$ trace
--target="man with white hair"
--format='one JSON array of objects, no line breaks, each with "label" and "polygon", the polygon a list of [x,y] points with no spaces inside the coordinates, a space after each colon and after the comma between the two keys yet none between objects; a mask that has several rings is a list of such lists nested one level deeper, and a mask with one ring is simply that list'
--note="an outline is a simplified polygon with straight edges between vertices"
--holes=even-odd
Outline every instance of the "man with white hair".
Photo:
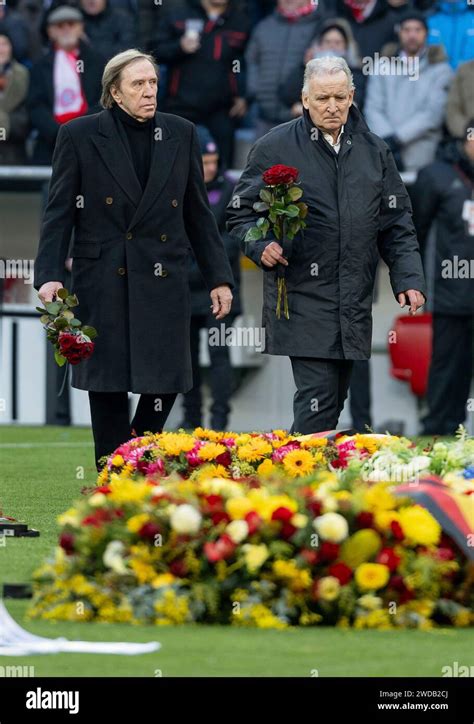
[{"label": "man with white hair", "polygon": [[[190,245],[210,295],[209,303],[217,320],[225,317],[231,308],[233,278],[227,254],[207,198],[197,131],[191,121],[157,111],[157,68],[152,57],[132,48],[113,57],[103,70],[101,103],[104,111],[64,123],[59,131],[54,154],[48,204],[45,211],[35,269],[34,286],[43,302],[52,301],[63,284],[64,263],[73,229],[72,291],[78,295],[77,318],[98,330],[93,355],[73,368],[72,387],[88,391],[97,464],[133,435],[161,431],[177,395],[193,387],[190,347],[190,298],[187,275]],[[129,422],[128,391],[141,394],[133,420]]]},{"label": "man with white hair", "polygon": [[[228,209],[228,229],[242,244],[245,252],[264,272],[263,324],[266,336],[266,354],[290,356],[296,388],[292,432],[309,433],[335,428],[346,397],[353,361],[369,359],[371,353],[372,299],[376,266],[380,255],[388,265],[393,292],[398,303],[414,314],[425,301],[425,283],[409,198],[387,144],[370,131],[353,101],[354,91],[351,73],[344,58],[325,57],[311,60],[306,67],[302,92],[303,116],[273,129],[254,144]],[[272,237],[244,243],[247,231],[256,224],[259,215],[253,208],[264,185],[261,174],[276,163],[296,167],[303,192],[302,201],[308,205],[307,226],[290,244],[286,239],[282,245]],[[276,317],[278,264],[285,267],[289,317]]]}]

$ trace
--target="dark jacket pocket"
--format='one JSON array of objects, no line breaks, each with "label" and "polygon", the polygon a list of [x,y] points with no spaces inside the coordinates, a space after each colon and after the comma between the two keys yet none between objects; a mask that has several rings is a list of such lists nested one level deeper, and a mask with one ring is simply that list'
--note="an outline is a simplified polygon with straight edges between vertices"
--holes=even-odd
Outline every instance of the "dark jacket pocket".
[{"label": "dark jacket pocket", "polygon": [[99,242],[91,241],[81,241],[75,240],[72,245],[71,254],[72,258],[99,258],[101,254],[101,245]]}]

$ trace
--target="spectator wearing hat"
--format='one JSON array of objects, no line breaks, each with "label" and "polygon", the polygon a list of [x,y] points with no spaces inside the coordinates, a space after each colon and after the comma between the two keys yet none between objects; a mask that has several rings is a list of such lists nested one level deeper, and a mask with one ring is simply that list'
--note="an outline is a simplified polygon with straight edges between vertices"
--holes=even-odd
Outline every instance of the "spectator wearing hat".
[{"label": "spectator wearing hat", "polygon": [[291,106],[280,97],[281,83],[296,69],[300,70],[305,52],[320,27],[321,21],[321,14],[314,3],[307,0],[277,0],[276,7],[273,13],[265,18],[257,25],[252,34],[246,50],[247,72],[247,99],[257,103],[257,137],[262,136],[275,126],[295,117]]},{"label": "spectator wearing hat", "polygon": [[114,55],[124,50],[135,46],[137,37],[136,28],[136,19],[124,9],[112,7],[109,0],[80,0],[80,8],[84,17],[85,38],[89,41],[92,47],[99,52],[108,60]]},{"label": "spectator wearing hat", "polygon": [[158,62],[167,65],[168,75],[164,110],[209,128],[219,147],[221,160],[228,167],[232,165],[235,129],[238,122],[246,113],[244,51],[250,31],[250,24],[247,16],[237,0],[189,0],[184,4],[178,5],[165,14],[151,47]]},{"label": "spectator wearing hat", "polygon": [[474,59],[474,8],[469,0],[443,0],[437,3],[436,10],[428,19],[428,44],[442,44],[445,48],[452,68],[456,69],[460,63]]},{"label": "spectator wearing hat", "polygon": [[330,55],[344,57],[352,73],[355,87],[354,101],[361,111],[363,107],[367,75],[362,74],[359,51],[350,26],[346,20],[335,18],[330,18],[324,22],[318,35],[306,51],[304,60],[299,66],[294,68],[280,86],[280,98],[290,108],[293,118],[302,115],[303,111],[301,96],[305,66],[311,59]]},{"label": "spectator wearing hat", "polygon": [[[240,245],[226,232],[226,208],[232,197],[234,186],[233,182],[220,167],[219,149],[207,128],[201,126],[197,126],[202,156],[204,176],[209,202],[221,234],[232,269],[234,280],[232,311],[220,324],[219,330],[226,331],[241,312],[240,287]],[[201,330],[205,329],[208,334],[211,329],[216,329],[216,321],[209,308],[209,296],[196,260],[190,249],[189,283],[191,294],[191,352],[193,376],[193,388],[183,395],[183,404],[184,418],[180,426],[190,430],[203,424],[202,380],[199,359]],[[208,335],[208,347],[210,362],[208,381],[211,393],[211,428],[217,430],[227,429],[231,398],[234,387],[234,379],[228,346],[212,344]],[[219,339],[227,338],[220,333]]]},{"label": "spectator wearing hat", "polygon": [[398,59],[400,72],[387,75],[374,73],[369,77],[365,107],[365,117],[371,131],[384,139],[394,154],[399,170],[416,171],[433,161],[441,137],[449,85],[453,75],[442,46],[426,46],[427,24],[425,17],[417,10],[408,10],[400,21],[398,45],[388,45],[383,52],[383,56]]},{"label": "spectator wearing hat", "polygon": [[26,98],[28,90],[29,74],[27,69],[13,59],[13,48],[10,35],[5,25],[0,22],[0,128],[3,134],[0,144],[0,165],[15,165],[25,163],[25,142],[29,127],[28,115],[26,107]]},{"label": "spectator wearing hat", "polygon": [[38,134],[32,160],[38,164],[50,165],[52,159],[52,155],[59,127],[69,120],[90,113],[98,112],[101,92],[101,78],[104,65],[104,58],[82,40],[84,29],[83,17],[78,9],[68,6],[59,6],[46,17],[47,31],[51,44],[49,52],[32,66],[28,106],[32,125]]},{"label": "spectator wearing hat", "polygon": [[473,263],[474,231],[474,117],[466,125],[462,138],[455,143],[456,154],[445,160],[437,160],[420,171],[412,194],[415,224],[420,245],[425,252],[427,270],[432,270],[430,282],[432,289],[430,306],[433,314],[433,346],[427,393],[428,413],[423,422],[423,434],[452,435],[467,416],[467,401],[469,397],[473,366],[474,277],[470,271]]},{"label": "spectator wearing hat", "polygon": [[460,139],[464,137],[464,132],[469,120],[474,117],[474,59],[459,66],[452,82],[448,96],[446,115],[446,124],[449,132],[453,138]]}]

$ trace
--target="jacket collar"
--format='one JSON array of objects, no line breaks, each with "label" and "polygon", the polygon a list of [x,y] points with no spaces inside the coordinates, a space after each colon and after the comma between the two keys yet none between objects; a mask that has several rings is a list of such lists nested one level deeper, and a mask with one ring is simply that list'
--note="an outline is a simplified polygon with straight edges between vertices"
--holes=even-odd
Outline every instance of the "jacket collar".
[{"label": "jacket collar", "polygon": [[[352,135],[356,133],[361,133],[368,132],[369,128],[362,115],[359,109],[353,104],[350,108],[348,118],[344,126],[344,135]],[[308,110],[305,107],[303,110],[303,115],[305,126],[310,134],[315,127]]]},{"label": "jacket collar", "polygon": [[136,175],[132,160],[124,146],[123,153],[116,152],[118,144],[123,145],[110,110],[105,110],[98,114],[99,126],[98,132],[90,137],[111,174],[115,178],[136,208],[135,212],[128,228],[134,227],[140,221],[159,195],[163,190],[173,167],[179,144],[178,138],[172,135],[167,122],[166,114],[156,111],[155,116],[154,139],[149,178],[143,191]]}]

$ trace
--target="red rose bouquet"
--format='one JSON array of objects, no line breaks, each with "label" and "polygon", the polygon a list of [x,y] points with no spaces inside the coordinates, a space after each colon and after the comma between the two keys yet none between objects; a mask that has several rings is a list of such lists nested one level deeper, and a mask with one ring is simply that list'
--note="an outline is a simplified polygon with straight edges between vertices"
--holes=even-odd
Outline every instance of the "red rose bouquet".
[{"label": "red rose bouquet", "polygon": [[55,349],[55,359],[58,365],[62,366],[67,362],[74,365],[91,356],[94,349],[94,342],[91,340],[97,336],[97,332],[94,327],[83,325],[81,321],[75,317],[72,308],[78,305],[77,295],[70,295],[67,289],[61,287],[56,294],[57,300],[45,303],[44,308],[36,307],[37,311],[41,312],[40,320],[44,326],[48,339],[53,345]]},{"label": "red rose bouquet", "polygon": [[[304,193],[297,180],[299,173],[297,168],[279,164],[271,167],[263,173],[262,178],[266,185],[259,193],[260,200],[253,204],[254,211],[263,214],[254,226],[249,229],[245,237],[245,242],[255,241],[265,239],[270,229],[282,247],[284,257],[288,258],[291,251],[291,243],[298,232],[306,227],[305,218],[308,212],[308,206],[300,200]],[[276,312],[277,319],[281,317],[281,307],[283,303],[285,317],[289,319],[288,303],[285,273],[285,266],[280,263],[277,267],[277,286],[278,294]]]}]

